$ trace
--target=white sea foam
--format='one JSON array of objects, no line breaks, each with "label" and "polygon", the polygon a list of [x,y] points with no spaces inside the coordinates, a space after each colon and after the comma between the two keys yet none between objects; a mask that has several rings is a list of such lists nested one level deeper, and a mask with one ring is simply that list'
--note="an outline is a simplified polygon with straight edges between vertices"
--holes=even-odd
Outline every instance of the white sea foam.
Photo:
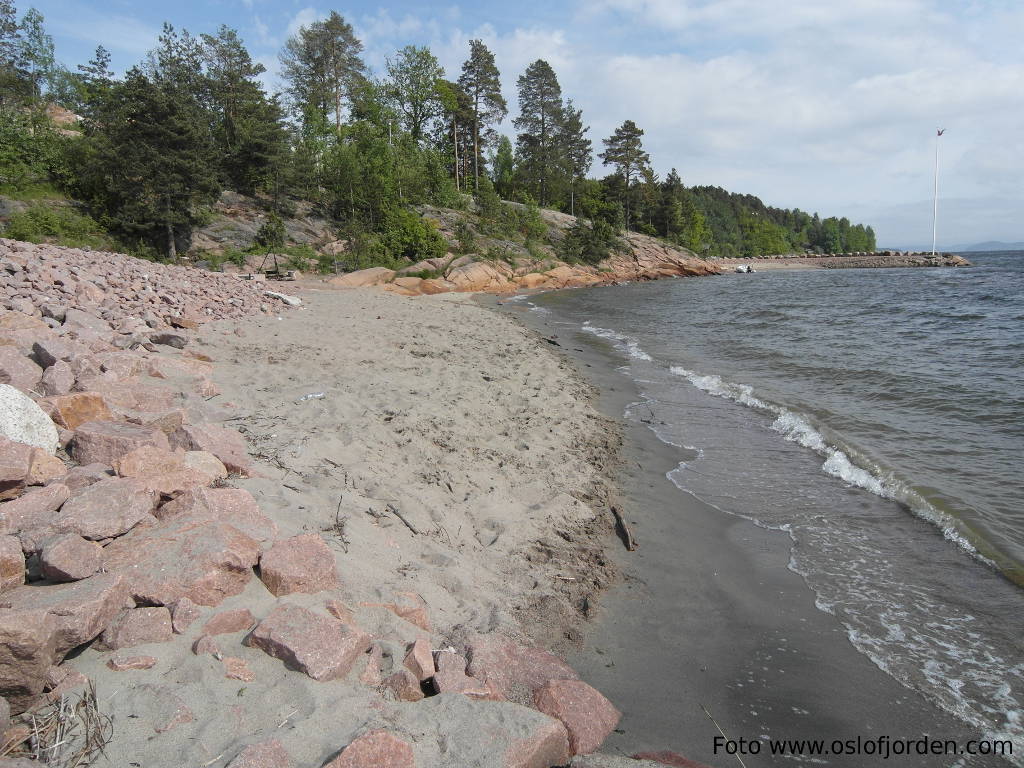
[{"label": "white sea foam", "polygon": [[861,488],[881,497],[901,502],[916,515],[937,526],[946,538],[989,566],[996,566],[993,562],[979,553],[975,546],[962,534],[955,519],[935,508],[911,488],[891,474],[887,475],[877,468],[866,468],[849,455],[849,451],[833,444],[803,416],[782,407],[769,403],[755,395],[753,388],[748,385],[729,382],[716,375],[703,374],[678,366],[671,366],[671,372],[688,380],[696,387],[710,394],[731,400],[774,416],[771,428],[788,440],[814,451],[823,457],[822,471],[852,486]]},{"label": "white sea foam", "polygon": [[598,327],[591,325],[590,321],[586,321],[582,326],[582,330],[596,336],[610,340],[614,342],[617,349],[627,354],[632,358],[647,361],[653,360],[640,346],[636,340],[626,335],[611,330]]}]

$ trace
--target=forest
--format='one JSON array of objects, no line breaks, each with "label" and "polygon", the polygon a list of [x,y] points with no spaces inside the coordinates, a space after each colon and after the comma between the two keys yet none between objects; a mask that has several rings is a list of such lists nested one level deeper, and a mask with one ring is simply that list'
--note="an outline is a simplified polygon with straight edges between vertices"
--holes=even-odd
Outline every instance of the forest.
[{"label": "forest", "polygon": [[[562,90],[555,69],[539,58],[517,76],[518,114],[512,115],[513,137],[501,132],[509,115],[498,61],[482,40],[472,40],[459,73],[446,73],[428,47],[409,45],[391,55],[383,72],[371,72],[363,60],[363,46],[351,25],[337,11],[296,31],[279,51],[281,93],[267,93],[261,82],[264,66],[254,61],[237,31],[224,25],[213,34],[195,35],[166,23],[154,50],[120,76],[112,70],[110,53],[100,44],[91,60],[69,68],[59,62],[43,16],[33,8],[20,13],[11,0],[0,0],[0,196],[34,203],[9,217],[3,236],[115,248],[149,258],[173,259],[190,248],[190,233],[206,219],[223,189],[255,197],[268,213],[253,248],[284,249],[284,220],[301,200],[312,202],[353,245],[362,265],[433,255],[446,247],[438,231],[414,212],[419,205],[469,209],[500,218],[503,200],[524,203],[528,214],[539,206],[574,214],[578,221],[559,247],[564,260],[595,263],[614,249],[624,228],[655,236],[706,257],[753,256],[778,253],[869,251],[876,247],[873,229],[847,220],[766,206],[759,198],[706,186],[686,186],[675,168],[662,178],[653,170],[641,127],[627,119],[596,147],[582,112]],[[54,208],[43,201],[57,194],[77,204]],[[529,231],[530,215],[521,215],[512,224]]]}]

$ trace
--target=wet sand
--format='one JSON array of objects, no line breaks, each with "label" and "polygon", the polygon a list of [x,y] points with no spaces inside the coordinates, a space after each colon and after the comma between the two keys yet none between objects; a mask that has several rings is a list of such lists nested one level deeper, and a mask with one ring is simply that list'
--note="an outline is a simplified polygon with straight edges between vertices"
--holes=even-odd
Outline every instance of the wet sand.
[{"label": "wet sand", "polygon": [[[721,512],[678,490],[664,475],[680,461],[675,449],[659,441],[645,425],[624,419],[625,442],[621,468],[613,479],[621,495],[619,503],[640,545],[631,553],[616,543],[610,555],[623,571],[623,580],[603,596],[581,651],[567,660],[624,712],[622,722],[606,743],[604,751],[628,754],[641,750],[673,749],[713,766],[739,765],[735,757],[715,750],[716,728],[705,708],[730,739],[866,739],[931,737],[965,742],[981,735],[896,682],[853,648],[836,618],[815,608],[814,594],[789,567],[790,537]],[[555,338],[589,382],[601,392],[598,407],[609,417],[621,419],[626,405],[638,398],[632,382],[614,369],[624,362],[608,344],[514,303],[500,307],[545,336]],[[771,756],[763,740],[761,754],[742,758],[747,766],[809,764],[844,766],[902,765],[1007,766],[1007,760],[992,757],[878,756]]]}]

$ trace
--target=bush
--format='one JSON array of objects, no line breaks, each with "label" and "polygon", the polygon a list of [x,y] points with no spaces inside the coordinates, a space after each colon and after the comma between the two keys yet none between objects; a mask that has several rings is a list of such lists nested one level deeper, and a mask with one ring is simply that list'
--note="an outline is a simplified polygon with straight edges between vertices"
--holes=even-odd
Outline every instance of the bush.
[{"label": "bush", "polygon": [[467,254],[474,253],[476,248],[476,235],[473,229],[464,221],[459,221],[456,225],[455,230],[455,234],[458,241],[458,249],[461,254]]},{"label": "bush", "polygon": [[447,243],[434,224],[408,209],[397,209],[390,213],[385,224],[383,236],[383,243],[388,255],[395,259],[406,259],[413,262],[426,259],[443,257],[447,250]]},{"label": "bush", "polygon": [[50,242],[71,247],[89,247],[108,250],[115,250],[115,244],[100,224],[87,215],[81,214],[69,207],[36,204],[21,212],[13,214],[3,232],[3,237],[37,243]]},{"label": "bush", "polygon": [[286,232],[283,221],[277,213],[271,212],[261,225],[255,236],[255,245],[268,251],[271,251],[283,249],[285,244]]},{"label": "bush", "polygon": [[612,251],[620,245],[617,229],[607,221],[599,219],[589,223],[579,218],[559,245],[559,254],[563,260],[572,263],[596,264],[610,256]]}]

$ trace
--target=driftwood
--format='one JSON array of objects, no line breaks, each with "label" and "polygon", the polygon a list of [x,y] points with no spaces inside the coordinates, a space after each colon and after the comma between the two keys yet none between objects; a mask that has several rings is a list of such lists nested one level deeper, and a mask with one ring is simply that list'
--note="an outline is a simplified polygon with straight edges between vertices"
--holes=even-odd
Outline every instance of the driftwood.
[{"label": "driftwood", "polygon": [[626,521],[617,507],[611,505],[610,510],[616,521],[616,529],[625,546],[628,551],[635,551],[638,545],[629,525]]}]

